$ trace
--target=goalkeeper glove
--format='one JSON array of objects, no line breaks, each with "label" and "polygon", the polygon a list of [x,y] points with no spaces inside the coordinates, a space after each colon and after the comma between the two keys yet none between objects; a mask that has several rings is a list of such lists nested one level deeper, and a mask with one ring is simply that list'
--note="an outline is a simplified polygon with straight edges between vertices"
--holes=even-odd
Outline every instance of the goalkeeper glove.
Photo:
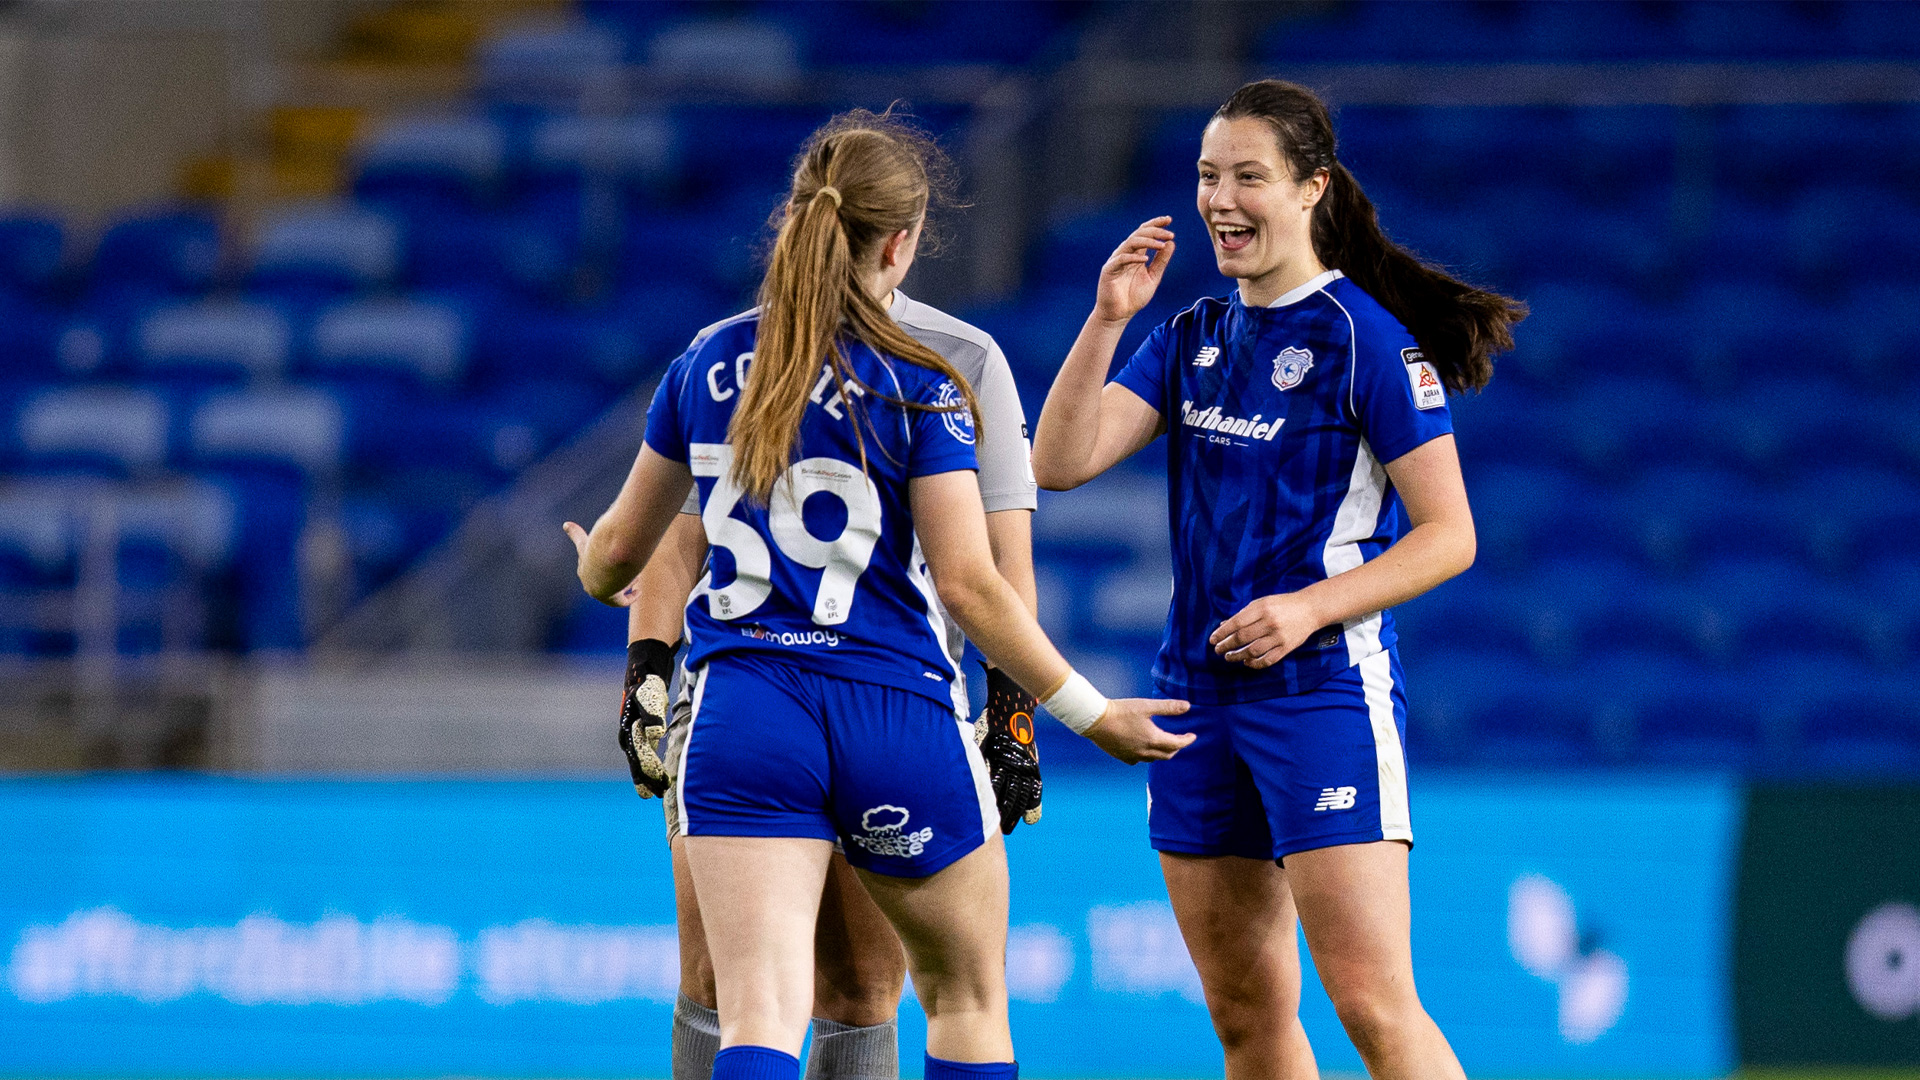
[{"label": "goalkeeper glove", "polygon": [[670,782],[666,765],[659,756],[656,747],[665,735],[669,712],[668,687],[672,674],[674,646],[655,639],[643,639],[629,644],[622,704],[619,720],[618,742],[627,759],[638,796],[644,799],[664,795]]},{"label": "goalkeeper glove", "polygon": [[1010,834],[1021,820],[1033,825],[1040,820],[1042,787],[1033,720],[1037,702],[1000,670],[987,667],[987,700],[985,710],[975,724],[976,741],[987,764],[992,787],[1000,813],[1003,834]]}]

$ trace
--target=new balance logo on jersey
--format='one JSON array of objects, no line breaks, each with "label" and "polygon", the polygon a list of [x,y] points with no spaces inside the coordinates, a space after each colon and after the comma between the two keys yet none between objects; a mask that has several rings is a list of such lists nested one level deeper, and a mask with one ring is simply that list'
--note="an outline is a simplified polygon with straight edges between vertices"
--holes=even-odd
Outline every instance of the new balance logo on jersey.
[{"label": "new balance logo on jersey", "polygon": [[1256,414],[1251,418],[1242,418],[1224,415],[1218,406],[1196,410],[1192,401],[1183,401],[1183,424],[1190,429],[1269,442],[1280,432],[1284,418],[1268,422],[1262,420],[1262,414]]},{"label": "new balance logo on jersey", "polygon": [[1315,812],[1352,809],[1355,805],[1357,788],[1350,786],[1324,788],[1321,792],[1314,808]]},{"label": "new balance logo on jersey", "polygon": [[1200,348],[1193,360],[1193,366],[1202,368],[1214,366],[1217,362],[1221,351],[1218,346],[1205,346]]}]

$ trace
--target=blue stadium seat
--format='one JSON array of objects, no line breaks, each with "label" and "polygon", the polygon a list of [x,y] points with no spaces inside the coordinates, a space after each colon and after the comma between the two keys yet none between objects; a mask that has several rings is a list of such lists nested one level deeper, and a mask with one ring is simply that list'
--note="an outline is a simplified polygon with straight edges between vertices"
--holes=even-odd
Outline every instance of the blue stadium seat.
[{"label": "blue stadium seat", "polygon": [[179,373],[269,380],[279,377],[288,367],[293,333],[286,313],[268,304],[222,299],[175,304],[157,308],[140,320],[133,333],[134,352],[141,370],[158,375]]},{"label": "blue stadium seat", "polygon": [[1856,183],[1818,186],[1804,191],[1797,200],[1786,228],[1786,250],[1799,281],[1810,289],[1832,292],[1854,279],[1910,283],[1920,278],[1920,208],[1909,199],[1910,193]]},{"label": "blue stadium seat", "polygon": [[761,8],[768,14],[787,18],[804,36],[806,59],[814,66],[847,66],[958,63],[1024,64],[1044,49],[1075,12],[1069,7],[1002,0],[980,0],[959,4],[887,5],[845,0],[774,0]]},{"label": "blue stadium seat", "polygon": [[194,294],[211,287],[219,266],[220,250],[218,225],[211,214],[192,208],[163,208],[130,215],[109,226],[94,255],[90,272],[92,289],[97,292],[125,292],[167,294]]},{"label": "blue stadium seat", "polygon": [[643,113],[619,117],[592,117],[562,116],[548,118],[535,127],[531,136],[527,167],[534,173],[578,179],[583,174],[598,176],[643,189],[662,190],[676,177],[678,169],[678,135],[670,121],[662,115]]},{"label": "blue stadium seat", "polygon": [[1896,687],[1858,687],[1852,693],[1816,700],[1808,708],[1803,749],[1805,768],[1817,774],[1838,777],[1911,777],[1920,774],[1920,707],[1916,706],[1910,684]]},{"label": "blue stadium seat", "polygon": [[1567,667],[1590,655],[1610,650],[1641,649],[1694,660],[1725,660],[1731,653],[1731,643],[1722,639],[1694,590],[1648,572],[1643,563],[1617,556],[1591,555],[1545,559],[1512,602],[1533,627],[1535,655]]},{"label": "blue stadium seat", "polygon": [[[611,311],[526,302],[501,305],[497,310],[483,311],[474,331],[474,378],[481,386],[509,388],[538,379],[557,377],[596,379],[612,386],[631,384],[640,374],[649,357],[642,349],[634,327]],[[691,329],[677,343],[663,336],[653,343],[656,357],[675,354],[692,340]],[[716,321],[723,313],[718,306],[695,304]]]},{"label": "blue stadium seat", "polygon": [[610,607],[582,593],[575,597],[569,610],[557,623],[553,634],[548,643],[548,651],[569,654],[587,654],[624,655],[627,638],[627,611]]},{"label": "blue stadium seat", "polygon": [[482,117],[412,117],[387,124],[357,149],[356,195],[367,203],[390,208],[412,219],[445,207],[468,208],[491,196],[502,178],[507,158],[507,137],[498,122]]},{"label": "blue stadium seat", "polygon": [[302,297],[335,295],[389,282],[401,267],[401,232],[391,218],[364,207],[345,205],[301,208],[282,213],[265,225],[254,248],[249,283],[253,289],[286,293]]},{"label": "blue stadium seat", "polygon": [[56,379],[70,372],[60,361],[58,343],[68,321],[67,315],[60,307],[39,298],[16,296],[0,292],[0,379],[10,380],[21,379],[44,380]]},{"label": "blue stadium seat", "polygon": [[628,48],[621,34],[599,22],[582,20],[559,23],[538,22],[511,28],[483,43],[477,57],[478,79],[482,92],[492,100],[578,108],[582,94],[615,78]]},{"label": "blue stadium seat", "polygon": [[97,386],[48,390],[31,399],[17,414],[17,442],[32,463],[43,469],[74,469],[114,476],[134,475],[157,469],[166,459],[169,431],[169,408],[161,396],[151,391],[126,387]]},{"label": "blue stadium seat", "polygon": [[1112,474],[1069,492],[1041,492],[1039,512],[1034,515],[1035,544],[1083,560],[1107,556],[1124,563],[1137,563],[1146,567],[1168,567],[1166,481]]},{"label": "blue stadium seat", "polygon": [[1700,55],[1748,58],[1794,58],[1843,55],[1852,51],[1843,40],[1841,8],[1847,5],[1806,5],[1777,0],[1750,0],[1740,3],[1691,2],[1677,5],[1679,36],[1687,51]]},{"label": "blue stadium seat", "polygon": [[404,382],[447,387],[458,383],[467,371],[468,331],[461,313],[448,305],[418,301],[393,299],[349,301],[322,312],[311,329],[310,362],[315,370],[350,375],[356,373],[386,375]]},{"label": "blue stadium seat", "polygon": [[1686,687],[1651,695],[1637,709],[1633,761],[1654,766],[1733,771],[1748,774],[1788,768],[1800,717],[1791,703],[1761,701],[1743,689],[1736,676],[1694,674]]},{"label": "blue stadium seat", "polygon": [[1429,641],[1424,647],[1403,649],[1407,704],[1407,751],[1416,769],[1428,762],[1462,763],[1472,760],[1477,742],[1476,719],[1491,704],[1509,695],[1526,696],[1537,691],[1540,677],[1525,653],[1475,647],[1448,648],[1445,642]]},{"label": "blue stadium seat", "polygon": [[1708,609],[1731,631],[1742,655],[1756,657],[1775,653],[1828,654],[1836,658],[1861,658],[1870,644],[1858,597],[1832,580],[1819,575],[1800,562],[1777,558],[1730,556],[1709,560],[1692,579]]},{"label": "blue stadium seat", "polygon": [[190,423],[191,454],[200,462],[261,462],[287,464],[308,476],[325,478],[335,475],[343,463],[345,424],[342,408],[332,396],[314,389],[291,388],[223,394],[209,399],[199,406]]},{"label": "blue stadium seat", "polygon": [[61,222],[53,217],[25,214],[0,217],[0,288],[30,294],[42,292],[51,286],[63,268],[65,251],[65,234]]},{"label": "blue stadium seat", "polygon": [[13,590],[71,584],[75,568],[75,523],[72,518],[70,485],[12,482],[0,487],[0,582]]},{"label": "blue stadium seat", "polygon": [[803,73],[799,36],[786,21],[757,15],[695,18],[673,23],[653,33],[645,48],[648,66],[663,77],[701,85],[770,94],[790,88]]}]

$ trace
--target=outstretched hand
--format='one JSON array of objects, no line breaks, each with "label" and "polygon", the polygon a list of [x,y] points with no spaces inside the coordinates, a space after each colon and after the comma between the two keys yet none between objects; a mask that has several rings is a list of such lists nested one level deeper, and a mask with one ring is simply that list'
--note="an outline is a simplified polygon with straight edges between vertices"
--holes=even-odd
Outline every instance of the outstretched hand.
[{"label": "outstretched hand", "polygon": [[1095,313],[1097,317],[1114,322],[1125,322],[1149,302],[1159,286],[1175,248],[1174,233],[1167,228],[1173,218],[1161,215],[1143,223],[1114,251],[1101,270],[1097,290]]},{"label": "outstretched hand", "polygon": [[1154,716],[1176,716],[1186,713],[1190,707],[1188,701],[1173,699],[1130,699],[1110,699],[1107,711],[1085,734],[1098,747],[1117,759],[1128,764],[1169,759],[1195,739],[1194,733],[1174,734],[1163,729],[1154,722]]},{"label": "outstretched hand", "polygon": [[[577,566],[585,564],[589,539],[589,533],[583,527],[572,521],[565,521],[562,526],[564,531],[576,548]],[[638,577],[612,598],[603,598],[602,602],[614,607],[623,608],[630,607],[638,598]]]}]

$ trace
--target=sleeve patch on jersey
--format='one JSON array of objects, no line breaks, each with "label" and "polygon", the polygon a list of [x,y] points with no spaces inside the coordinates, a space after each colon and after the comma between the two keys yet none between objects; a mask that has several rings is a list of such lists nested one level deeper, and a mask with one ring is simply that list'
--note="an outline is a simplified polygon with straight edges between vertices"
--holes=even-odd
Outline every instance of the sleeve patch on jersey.
[{"label": "sleeve patch on jersey", "polygon": [[[1445,405],[1445,390],[1433,365],[1421,359],[1409,359],[1406,367],[1417,410],[1429,410]],[[1414,357],[1420,357],[1420,352],[1406,349],[1403,353],[1412,352]]]}]

